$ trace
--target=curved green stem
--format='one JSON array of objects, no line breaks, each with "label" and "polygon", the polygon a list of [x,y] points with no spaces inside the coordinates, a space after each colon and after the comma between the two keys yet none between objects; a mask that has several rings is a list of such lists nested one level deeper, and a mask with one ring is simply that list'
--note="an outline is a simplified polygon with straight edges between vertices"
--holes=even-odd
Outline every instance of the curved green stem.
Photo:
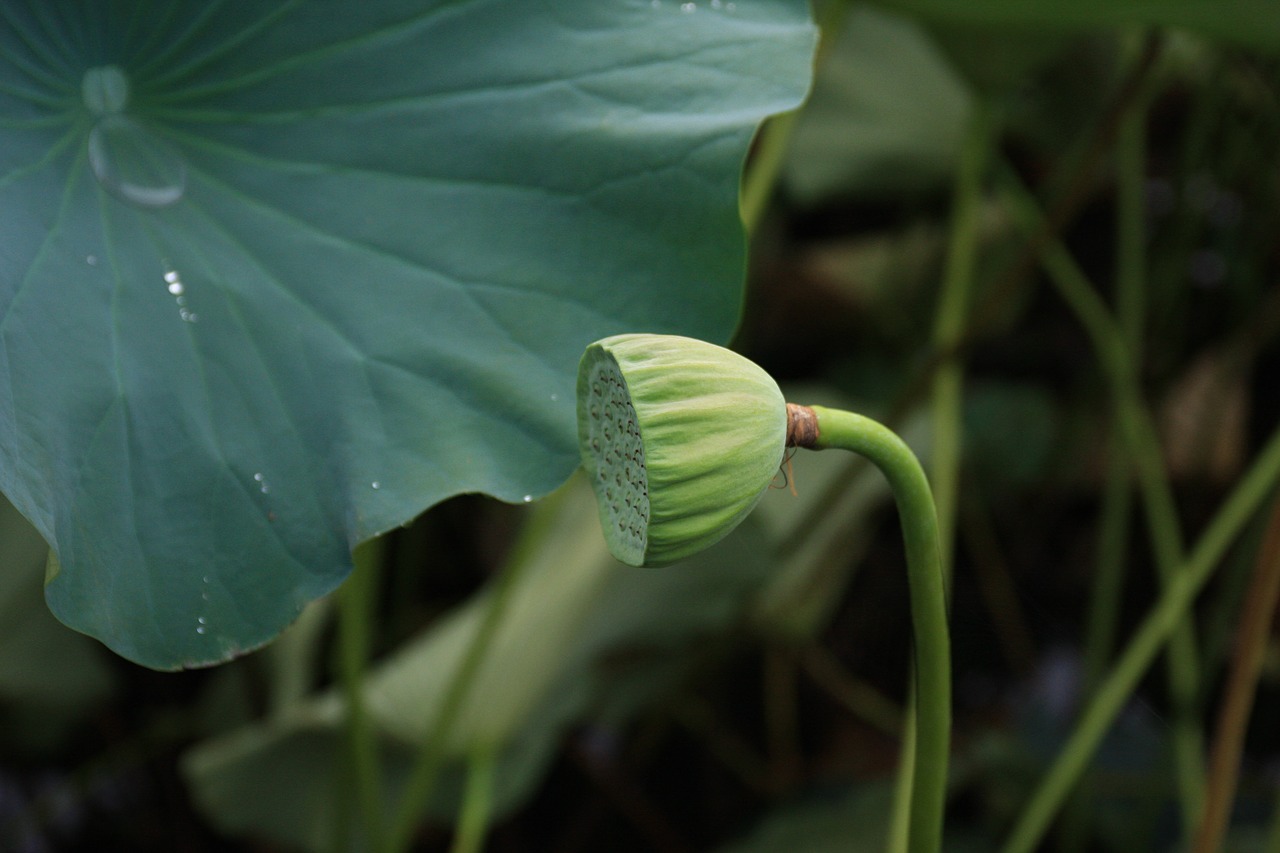
[{"label": "curved green stem", "polygon": [[854,413],[814,406],[818,429],[817,438],[804,445],[813,449],[846,449],[866,457],[882,471],[891,486],[898,507],[905,547],[913,623],[915,678],[914,729],[915,749],[911,778],[909,850],[913,853],[936,853],[941,847],[946,790],[951,714],[950,644],[947,623],[946,592],[941,566],[936,512],[927,477],[914,454],[901,438],[878,422]]}]

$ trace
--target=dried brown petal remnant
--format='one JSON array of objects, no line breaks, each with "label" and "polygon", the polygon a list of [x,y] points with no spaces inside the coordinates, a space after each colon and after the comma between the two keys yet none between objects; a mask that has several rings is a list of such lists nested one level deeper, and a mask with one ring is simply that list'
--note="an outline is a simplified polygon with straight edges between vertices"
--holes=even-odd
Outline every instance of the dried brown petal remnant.
[{"label": "dried brown petal remnant", "polygon": [[819,433],[817,416],[812,408],[787,402],[786,406],[787,416],[787,425],[786,444],[791,447],[812,448],[817,440]]}]

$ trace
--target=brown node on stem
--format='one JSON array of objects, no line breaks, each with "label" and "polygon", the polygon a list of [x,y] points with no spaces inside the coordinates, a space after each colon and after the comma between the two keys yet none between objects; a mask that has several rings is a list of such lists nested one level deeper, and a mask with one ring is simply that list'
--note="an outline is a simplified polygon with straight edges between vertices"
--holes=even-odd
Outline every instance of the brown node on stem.
[{"label": "brown node on stem", "polygon": [[815,412],[809,407],[791,403],[786,403],[787,419],[786,445],[791,447],[812,448],[815,444],[819,435],[818,420]]}]

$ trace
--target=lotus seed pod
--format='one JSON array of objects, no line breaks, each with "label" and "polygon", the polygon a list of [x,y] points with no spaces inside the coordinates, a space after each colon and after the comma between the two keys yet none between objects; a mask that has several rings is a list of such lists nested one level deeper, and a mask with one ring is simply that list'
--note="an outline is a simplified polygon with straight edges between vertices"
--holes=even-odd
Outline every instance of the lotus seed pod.
[{"label": "lotus seed pod", "polygon": [[686,337],[629,333],[604,339],[589,346],[580,361],[577,389],[579,442],[585,468],[596,494],[606,541],[617,560],[636,566],[663,566],[694,554],[726,536],[756,504],[777,473],[785,448],[787,418],[785,398],[772,378],[754,363],[722,347]]}]

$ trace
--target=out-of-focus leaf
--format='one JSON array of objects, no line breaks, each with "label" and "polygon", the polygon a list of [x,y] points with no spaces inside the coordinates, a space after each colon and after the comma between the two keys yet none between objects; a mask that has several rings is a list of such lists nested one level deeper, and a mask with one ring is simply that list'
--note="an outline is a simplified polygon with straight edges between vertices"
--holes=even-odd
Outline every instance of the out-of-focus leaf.
[{"label": "out-of-focus leaf", "polygon": [[787,185],[800,202],[812,202],[831,195],[854,193],[872,194],[930,189],[948,181],[956,161],[971,99],[966,87],[922,27],[905,18],[861,4],[850,11],[840,35],[817,74],[811,98],[797,121],[784,174]]},{"label": "out-of-focus leaf", "polygon": [[830,792],[824,796],[814,795],[802,801],[775,809],[743,840],[720,849],[720,853],[844,853],[853,850],[884,850],[893,797],[892,782],[885,782]]},{"label": "out-of-focus leaf", "polygon": [[[598,514],[592,492],[583,489],[580,476],[537,508],[511,563],[503,571],[520,571],[520,577],[445,750],[464,757],[473,745],[500,745],[508,741],[543,699],[584,622],[596,607],[601,590],[620,572],[620,565],[609,556],[596,521]],[[407,743],[420,743],[437,712],[448,686],[480,626],[492,595],[487,591],[468,602],[429,631],[404,646],[368,676],[365,689],[370,713],[388,733]],[[341,703],[337,693],[327,701]]]},{"label": "out-of-focus leaf", "polygon": [[[113,682],[110,667],[97,644],[56,622],[43,602],[42,585],[47,547],[37,531],[0,495],[0,714],[34,721],[66,723],[87,712],[110,692]],[[31,731],[8,725],[7,730],[22,731],[24,739],[31,738]]]},{"label": "out-of-focus leaf", "polygon": [[58,558],[46,597],[59,618],[133,660],[159,669],[214,663],[264,643],[350,572],[350,547],[451,495],[478,490],[512,502],[551,491],[578,465],[572,385],[580,352],[591,339],[640,328],[725,340],[737,322],[745,251],[736,198],[743,155],[760,119],[796,105],[806,90],[814,34],[805,3],[775,0],[720,4],[589,0],[223,3],[3,1],[0,20],[0,487],[52,545]]},{"label": "out-of-focus leaf", "polygon": [[976,90],[995,98],[1012,94],[1016,97],[1026,97],[1023,89],[1029,77],[1034,76],[1048,61],[1061,54],[1069,44],[1081,49],[1081,36],[1030,26],[996,26],[958,22],[934,22],[927,29],[936,44],[962,79]]},{"label": "out-of-focus leaf", "polygon": [[1211,36],[1271,50],[1280,49],[1280,20],[1271,4],[1252,0],[1083,0],[1067,3],[1049,0],[879,0],[878,5],[937,21],[1022,26],[1075,31],[1108,27],[1160,26],[1189,29]]},{"label": "out-of-focus leaf", "polygon": [[1058,418],[1051,395],[1044,388],[1025,385],[986,382],[973,384],[964,402],[964,430],[965,462],[983,482],[993,487],[1017,488],[1026,487],[1045,472],[1058,434]]},{"label": "out-of-focus leaf", "polygon": [[[456,812],[462,761],[474,742],[502,747],[494,807],[499,814],[519,803],[535,782],[569,714],[579,707],[586,694],[569,683],[555,702],[542,701],[558,681],[569,647],[603,584],[623,567],[610,557],[599,531],[594,498],[588,486],[577,476],[570,484],[532,509],[529,525],[505,571],[517,570],[515,563],[525,562],[503,619],[445,748],[453,762],[431,808],[445,818]],[[340,691],[330,691],[273,717],[200,745],[186,756],[183,766],[197,803],[214,822],[228,831],[258,833],[322,851],[331,828],[316,829],[311,807],[320,801],[322,814],[332,814],[343,806],[343,794],[333,779],[342,774],[342,731],[346,706]],[[440,709],[449,682],[477,632],[493,592],[483,591],[372,670],[366,682],[368,712],[380,733],[389,788],[394,791],[403,783],[414,752]],[[307,788],[305,796],[284,795],[296,786]],[[521,729],[533,729],[537,737],[515,737]]]}]

